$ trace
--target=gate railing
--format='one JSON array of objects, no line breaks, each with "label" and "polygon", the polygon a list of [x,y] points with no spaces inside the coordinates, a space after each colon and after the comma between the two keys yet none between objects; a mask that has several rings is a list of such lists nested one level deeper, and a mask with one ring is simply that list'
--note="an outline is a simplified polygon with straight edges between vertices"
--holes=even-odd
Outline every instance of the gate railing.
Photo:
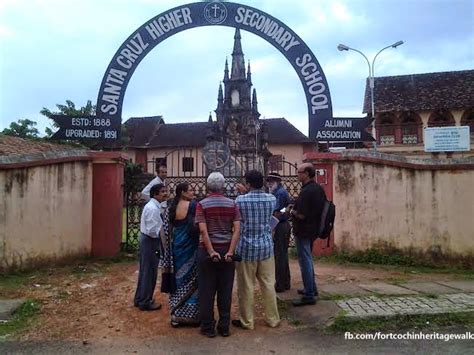
[{"label": "gate railing", "polygon": [[[130,251],[138,250],[140,233],[140,218],[145,202],[142,198],[141,193],[142,189],[155,177],[151,174],[144,173],[128,179],[125,184],[126,222],[126,232],[125,239],[123,243],[123,249]],[[197,201],[203,199],[207,194],[207,188],[206,184],[207,176],[168,176],[165,181],[170,195],[172,198],[177,185],[182,182],[188,182],[194,190]],[[301,189],[301,184],[298,180],[296,174],[296,165],[283,160],[282,178],[282,182],[292,199],[296,199]],[[226,176],[225,183],[224,194],[228,197],[234,199],[239,195],[235,188],[236,184],[244,181],[243,176]],[[294,241],[292,237],[289,245],[294,245]]]}]

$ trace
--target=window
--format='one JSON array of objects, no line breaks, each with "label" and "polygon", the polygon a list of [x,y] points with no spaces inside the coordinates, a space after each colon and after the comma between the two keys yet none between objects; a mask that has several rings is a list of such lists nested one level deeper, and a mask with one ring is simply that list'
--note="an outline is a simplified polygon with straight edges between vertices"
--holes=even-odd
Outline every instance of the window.
[{"label": "window", "polygon": [[194,170],[194,158],[192,157],[183,157],[182,160],[182,171],[185,172],[193,172]]},{"label": "window", "polygon": [[421,120],[417,114],[413,112],[404,112],[401,117],[402,139],[402,144],[417,144],[419,140],[418,137],[418,128],[422,125]]},{"label": "window", "polygon": [[391,145],[395,145],[395,118],[391,113],[381,114],[379,121],[378,129],[379,133],[379,141],[381,146]]},{"label": "window", "polygon": [[272,171],[281,171],[283,168],[283,156],[281,155],[272,155],[269,159],[269,170]]},{"label": "window", "polygon": [[233,90],[231,93],[231,103],[232,107],[236,107],[240,105],[240,98],[239,91],[237,90]]},{"label": "window", "polygon": [[455,126],[455,122],[453,117],[449,110],[443,109],[439,109],[441,110],[434,111],[429,118],[428,125],[430,127]]},{"label": "window", "polygon": [[158,171],[159,166],[163,166],[161,165],[167,166],[167,161],[166,157],[159,157],[154,159],[155,165],[155,171]]},{"label": "window", "polygon": [[461,126],[469,126],[470,128],[471,142],[473,141],[474,131],[474,108],[469,108],[471,109],[467,109],[464,113],[461,120]]}]

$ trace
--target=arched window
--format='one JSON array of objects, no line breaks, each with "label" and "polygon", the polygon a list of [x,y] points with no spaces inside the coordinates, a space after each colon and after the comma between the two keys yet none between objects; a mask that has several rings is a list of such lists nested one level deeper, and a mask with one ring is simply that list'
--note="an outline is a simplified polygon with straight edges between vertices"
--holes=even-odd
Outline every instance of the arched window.
[{"label": "arched window", "polygon": [[[472,138],[474,135],[474,108],[468,108],[464,113],[461,120],[461,126],[469,126],[470,128],[470,134]],[[471,143],[472,141],[473,137],[472,139],[471,137]]]},{"label": "arched window", "polygon": [[455,126],[455,121],[453,116],[449,110],[444,109],[440,109],[435,111],[430,115],[428,122],[428,126],[431,127],[454,126]]},{"label": "arched window", "polygon": [[417,113],[413,112],[403,112],[401,115],[401,138],[402,144],[416,144],[420,141],[419,137],[419,133],[421,130],[422,123],[421,119]]},{"label": "arched window", "polygon": [[391,113],[382,113],[378,118],[378,123],[377,128],[379,140],[379,144],[382,146],[391,145],[395,145],[395,139],[396,119],[395,115]]}]

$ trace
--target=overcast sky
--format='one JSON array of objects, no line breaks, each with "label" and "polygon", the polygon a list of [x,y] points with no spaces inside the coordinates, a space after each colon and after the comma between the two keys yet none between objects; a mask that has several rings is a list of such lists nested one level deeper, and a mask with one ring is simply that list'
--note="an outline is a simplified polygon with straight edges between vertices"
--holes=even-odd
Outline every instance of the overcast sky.
[{"label": "overcast sky", "polygon": [[[406,42],[396,49],[387,49],[376,59],[375,76],[383,76],[474,69],[474,0],[468,0],[264,0],[236,1],[254,7],[279,19],[298,34],[315,54],[327,78],[335,116],[361,116],[365,80],[369,69],[363,57],[355,52],[340,52],[335,48],[340,43],[359,49],[371,59],[378,50],[399,40]],[[78,106],[84,106],[89,99],[95,104],[101,80],[110,61],[121,44],[139,27],[153,17],[172,8],[193,1],[149,0],[0,0],[0,130],[22,117],[37,121],[41,133],[51,122],[38,112],[44,107],[54,110],[56,104],[71,100]],[[167,123],[207,120],[209,112],[216,109],[218,86],[223,77],[224,61],[232,52],[234,28],[219,26],[191,29],[172,36],[154,48],[139,65],[128,85],[123,106],[123,121],[133,116],[162,115]],[[245,59],[251,62],[253,84],[257,91],[261,118],[285,117],[304,133],[308,133],[307,108],[302,86],[293,68],[280,52],[263,39],[249,32],[241,31]]]}]

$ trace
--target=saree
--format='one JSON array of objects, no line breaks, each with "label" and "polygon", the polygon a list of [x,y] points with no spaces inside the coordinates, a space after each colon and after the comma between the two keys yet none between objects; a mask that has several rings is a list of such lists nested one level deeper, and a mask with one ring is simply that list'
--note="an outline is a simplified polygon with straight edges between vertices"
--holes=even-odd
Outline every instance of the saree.
[{"label": "saree", "polygon": [[199,314],[197,276],[197,252],[199,240],[199,235],[194,225],[194,216],[197,203],[191,200],[188,210],[186,218],[179,220],[175,220],[174,224],[170,223],[168,209],[165,213],[164,223],[163,228],[164,232],[163,239],[163,255],[161,263],[162,271],[162,278],[161,291],[169,294],[169,304],[172,326],[187,325],[195,325],[199,323]]}]

